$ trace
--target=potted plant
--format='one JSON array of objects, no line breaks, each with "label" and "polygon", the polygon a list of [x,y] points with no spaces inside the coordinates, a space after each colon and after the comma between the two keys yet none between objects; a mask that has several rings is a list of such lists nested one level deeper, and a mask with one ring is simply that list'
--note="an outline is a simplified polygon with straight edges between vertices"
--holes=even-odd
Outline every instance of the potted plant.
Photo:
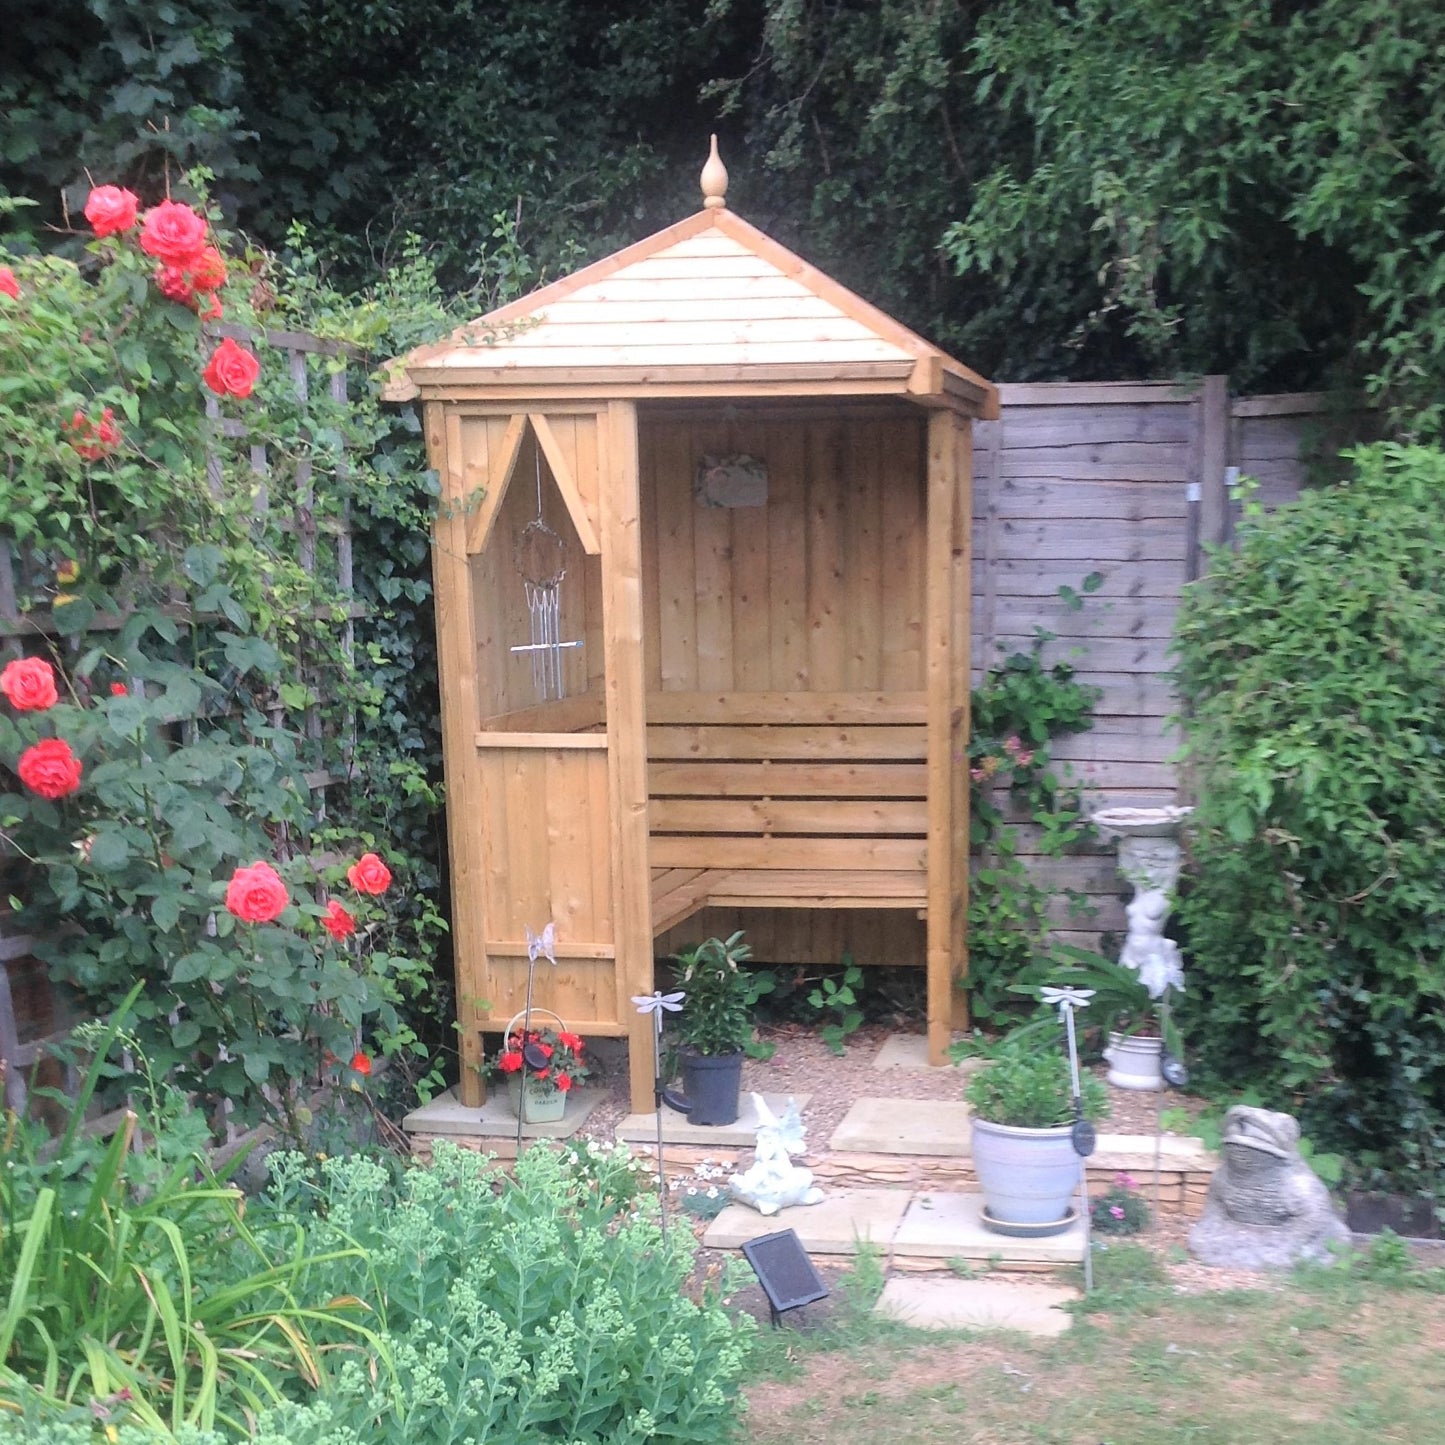
[{"label": "potted plant", "polygon": [[1085,1019],[1107,1030],[1107,1045],[1102,1054],[1109,1065],[1108,1082],[1125,1089],[1152,1090],[1161,1088],[1161,1059],[1165,1046],[1177,1059],[1183,1051],[1169,1012],[1169,996],[1172,990],[1184,991],[1184,980],[1176,944],[1164,938],[1136,968],[1073,945],[1060,945],[1054,952],[1065,966],[1049,970],[1049,983],[1093,992]]},{"label": "potted plant", "polygon": [[678,1020],[679,1054],[684,1094],[693,1107],[688,1122],[705,1125],[727,1125],[736,1121],[739,1111],[741,1065],[752,1031],[750,1011],[759,996],[772,984],[767,974],[751,974],[740,966],[752,956],[740,930],[723,941],[715,937],[675,955],[677,982],[686,995]]},{"label": "potted plant", "polygon": [[[972,1111],[972,1158],[985,1203],[984,1224],[1001,1232],[1043,1236],[1064,1231],[1073,1221],[1068,1208],[1079,1179],[1079,1157],[1073,1146],[1074,1109],[1069,1061],[1056,1038],[1034,1031],[1024,1038],[1008,1039],[990,1051],[986,1064],[970,1076],[963,1094]],[[1107,1112],[1107,1097],[1102,1083],[1086,1074],[1081,1081],[1082,1117],[1092,1121]]]},{"label": "potted plant", "polygon": [[518,1019],[513,1019],[505,1036],[502,1048],[492,1065],[506,1082],[513,1109],[525,1123],[557,1122],[563,1118],[568,1094],[589,1077],[590,1071],[583,1058],[585,1046],[583,1039],[561,1027],[517,1028]]}]

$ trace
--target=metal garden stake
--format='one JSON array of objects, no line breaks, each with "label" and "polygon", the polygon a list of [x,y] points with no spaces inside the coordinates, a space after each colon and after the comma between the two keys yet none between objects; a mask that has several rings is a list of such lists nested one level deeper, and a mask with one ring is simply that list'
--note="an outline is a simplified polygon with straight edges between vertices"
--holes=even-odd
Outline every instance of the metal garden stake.
[{"label": "metal garden stake", "polygon": [[665,1090],[663,1086],[661,1063],[661,1039],[663,1024],[663,1012],[680,1012],[685,995],[682,991],[666,994],[656,991],[651,995],[631,997],[640,1014],[653,1016],[654,1023],[654,1092],[656,1116],[656,1142],[661,1228],[665,1240],[667,1230],[666,1183],[664,1168],[662,1114],[664,1104],[685,1115],[691,1111],[691,1104]]},{"label": "metal garden stake", "polygon": [[540,935],[535,935],[529,927],[525,928],[528,951],[527,985],[523,1018],[521,1088],[517,1114],[516,1151],[520,1158],[527,1097],[526,1085],[529,1070],[535,1072],[547,1067],[547,1059],[538,1046],[528,1040],[533,1004],[533,990],[535,970],[539,957],[544,957],[555,968],[555,922],[550,920]]},{"label": "metal garden stake", "polygon": [[1086,1293],[1092,1291],[1091,1222],[1087,1183],[1087,1159],[1094,1151],[1097,1143],[1094,1127],[1083,1116],[1080,1072],[1074,1018],[1074,1010],[1088,1006],[1095,990],[1044,987],[1039,994],[1046,1004],[1058,1007],[1066,1027],[1070,1062],[1073,1114],[1072,1143],[1079,1160],[1080,1211],[1084,1234],[1084,1272]]}]

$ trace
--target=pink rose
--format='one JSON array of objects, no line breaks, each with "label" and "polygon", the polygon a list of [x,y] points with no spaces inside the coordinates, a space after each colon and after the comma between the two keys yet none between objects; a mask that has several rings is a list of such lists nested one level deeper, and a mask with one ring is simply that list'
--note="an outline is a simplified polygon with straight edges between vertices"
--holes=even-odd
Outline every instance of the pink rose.
[{"label": "pink rose", "polygon": [[20,296],[20,290],[18,282],[12,269],[7,266],[0,266],[0,292],[14,299],[18,300]]},{"label": "pink rose", "polygon": [[62,739],[44,739],[22,752],[17,764],[17,772],[23,783],[39,796],[53,801],[78,791],[83,770],[82,764],[74,755],[68,743]]},{"label": "pink rose", "polygon": [[111,185],[106,185],[92,189],[83,212],[99,238],[126,230],[133,226],[137,218],[139,198],[127,189]]},{"label": "pink rose", "polygon": [[346,871],[348,880],[359,893],[378,895],[384,893],[392,881],[392,874],[376,853],[366,853]]},{"label": "pink rose", "polygon": [[284,883],[272,866],[262,860],[247,868],[237,867],[227,887],[224,906],[234,915],[245,922],[262,923],[274,921],[285,909],[289,901],[289,895]]},{"label": "pink rose", "polygon": [[250,396],[255,382],[260,372],[260,365],[254,354],[239,346],[232,338],[226,338],[220,344],[203,373],[205,384],[219,396],[231,395],[243,399]]},{"label": "pink rose", "polygon": [[140,241],[140,249],[166,263],[183,268],[195,265],[206,246],[207,222],[189,206],[165,200],[145,214]]},{"label": "pink rose", "polygon": [[59,698],[51,664],[41,658],[27,657],[10,661],[0,673],[0,690],[17,711],[45,710],[55,705]]}]

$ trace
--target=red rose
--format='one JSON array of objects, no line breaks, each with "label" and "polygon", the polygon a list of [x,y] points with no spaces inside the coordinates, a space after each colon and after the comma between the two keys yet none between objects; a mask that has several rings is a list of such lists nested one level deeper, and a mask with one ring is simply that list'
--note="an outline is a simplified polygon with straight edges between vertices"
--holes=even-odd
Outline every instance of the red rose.
[{"label": "red rose", "polygon": [[153,275],[154,282],[163,295],[176,302],[189,305],[194,297],[194,289],[189,273],[178,266],[162,265],[157,267]]},{"label": "red rose", "polygon": [[242,399],[249,397],[260,372],[260,363],[253,354],[240,346],[230,337],[221,342],[204,371],[203,378],[207,386],[219,396],[232,395]]},{"label": "red rose", "polygon": [[190,270],[189,281],[194,290],[200,292],[212,292],[220,288],[227,280],[227,267],[221,252],[214,246],[206,246]]},{"label": "red rose", "polygon": [[359,893],[377,895],[384,893],[392,881],[392,874],[377,854],[368,852],[347,870],[347,879]]},{"label": "red rose", "polygon": [[74,755],[68,743],[62,739],[44,739],[25,750],[19,758],[16,770],[23,783],[41,797],[53,801],[78,791],[83,770],[82,764]]},{"label": "red rose", "polygon": [[271,865],[259,860],[248,868],[237,867],[226,889],[225,906],[234,915],[245,922],[262,923],[274,921],[283,912],[289,901],[289,894],[283,881]]},{"label": "red rose", "polygon": [[18,282],[12,269],[7,266],[0,266],[0,293],[4,293],[14,299],[18,300],[20,296],[20,290]]},{"label": "red rose", "polygon": [[207,231],[206,221],[189,206],[165,200],[145,214],[140,241],[142,251],[176,267],[189,267],[199,259],[205,246]]},{"label": "red rose", "polygon": [[573,1081],[569,1075],[560,1072],[555,1075],[554,1081],[558,1090],[564,1093],[568,1092],[573,1086]]},{"label": "red rose", "polygon": [[129,229],[136,221],[140,199],[128,189],[110,185],[92,189],[84,208],[84,214],[99,238]]},{"label": "red rose", "polygon": [[98,461],[112,451],[122,442],[122,434],[119,426],[114,419],[113,409],[108,407],[103,410],[101,421],[97,424],[92,423],[80,410],[76,410],[70,422],[62,423],[62,430],[71,433],[71,444],[76,452],[86,461]]},{"label": "red rose", "polygon": [[0,673],[0,690],[17,711],[45,710],[57,704],[58,698],[52,666],[42,658],[27,657],[10,661]]},{"label": "red rose", "polygon": [[372,1069],[372,1062],[369,1056],[363,1052],[358,1052],[353,1055],[349,1065],[353,1071],[363,1076],[370,1076]]},{"label": "red rose", "polygon": [[110,692],[112,696],[127,696],[129,691],[125,683],[117,682],[110,683]]},{"label": "red rose", "polygon": [[333,938],[340,941],[355,933],[356,927],[354,918],[339,901],[333,899],[329,901],[327,914],[322,921],[322,925]]},{"label": "red rose", "polygon": [[498,1066],[503,1072],[510,1073],[519,1071],[523,1065],[523,1059],[520,1051],[507,1051],[499,1055]]}]

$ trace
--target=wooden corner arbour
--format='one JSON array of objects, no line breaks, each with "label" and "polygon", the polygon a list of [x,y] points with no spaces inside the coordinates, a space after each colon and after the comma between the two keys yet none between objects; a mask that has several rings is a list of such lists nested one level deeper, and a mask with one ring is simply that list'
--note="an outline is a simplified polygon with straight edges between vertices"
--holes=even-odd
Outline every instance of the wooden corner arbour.
[{"label": "wooden corner arbour", "polygon": [[[557,965],[540,964],[535,998],[581,1034],[629,1036],[632,1108],[652,1108],[651,1022],[629,1000],[654,988],[654,937],[703,909],[901,909],[924,920],[927,971],[930,1059],[943,1063],[951,1027],[966,1022],[967,788],[971,419],[998,413],[993,387],[727,211],[715,183],[701,213],[404,358],[390,394],[422,398],[429,455],[443,482],[434,556],[464,1103],[482,1102],[482,1041],[523,1007],[528,933],[556,921]],[[538,527],[559,539],[566,570],[557,590],[556,688],[541,697],[528,657],[531,616],[518,556]]]}]

